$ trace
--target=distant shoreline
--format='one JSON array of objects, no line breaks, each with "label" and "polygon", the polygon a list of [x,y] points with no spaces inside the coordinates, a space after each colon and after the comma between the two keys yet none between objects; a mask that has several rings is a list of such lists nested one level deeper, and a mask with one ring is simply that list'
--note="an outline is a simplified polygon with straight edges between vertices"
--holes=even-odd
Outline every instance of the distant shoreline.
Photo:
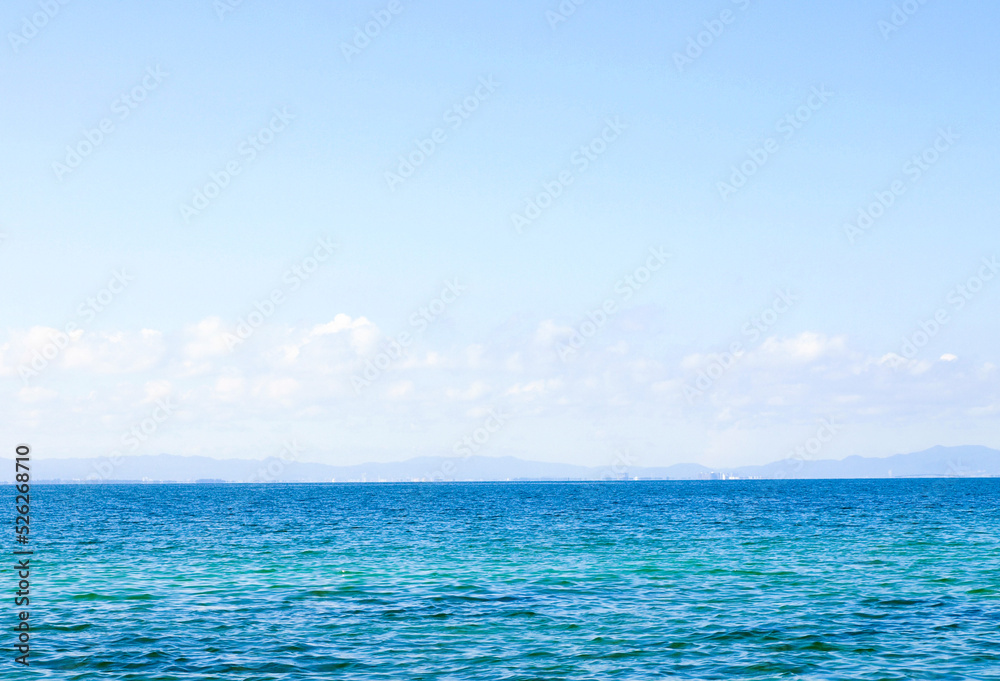
[{"label": "distant shoreline", "polygon": [[[372,481],[354,480],[328,481],[293,480],[269,481],[187,480],[108,480],[104,481],[86,480],[35,480],[32,485],[68,485],[91,486],[126,485],[196,485],[200,486],[223,485],[249,485],[262,486],[285,485],[453,485],[476,484],[578,484],[609,483],[620,484],[651,483],[724,483],[799,482],[834,481],[945,480],[983,480],[1000,479],[1000,475],[943,476],[935,475],[913,475],[909,476],[877,477],[798,478],[733,478],[723,479],[653,478],[623,479],[521,479],[499,480],[376,480]],[[0,485],[13,486],[14,482],[0,480]]]},{"label": "distant shoreline", "polygon": [[[391,462],[336,465],[300,460],[296,457],[256,459],[215,459],[210,457],[163,454],[125,457],[32,459],[33,480],[50,484],[164,483],[177,484],[265,484],[275,482],[319,484],[361,483],[519,482],[702,481],[888,479],[1000,478],[1000,451],[981,446],[937,447],[922,451],[879,458],[853,455],[842,459],[789,458],[761,465],[713,468],[693,462],[661,466],[626,465],[620,458],[603,466],[525,460],[512,456],[483,457],[426,456]],[[0,458],[0,480],[13,480],[14,461]]]}]

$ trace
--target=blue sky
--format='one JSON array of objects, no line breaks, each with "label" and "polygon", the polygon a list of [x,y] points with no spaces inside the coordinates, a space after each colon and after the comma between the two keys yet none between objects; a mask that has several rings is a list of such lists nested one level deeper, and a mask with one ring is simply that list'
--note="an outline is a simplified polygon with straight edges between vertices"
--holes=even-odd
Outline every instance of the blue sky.
[{"label": "blue sky", "polygon": [[[11,1],[1,13],[0,81],[3,85],[0,225],[4,430],[9,441],[28,439],[54,456],[96,456],[123,446],[121,436],[165,395],[180,406],[136,452],[264,457],[290,433],[308,444],[308,458],[333,463],[451,453],[453,443],[499,406],[516,415],[481,453],[602,465],[627,448],[643,466],[694,460],[717,466],[779,459],[832,415],[845,426],[821,456],[881,455],[939,444],[1000,444],[996,382],[997,281],[988,281],[959,308],[948,297],[997,254],[997,48],[991,31],[1000,10],[980,3],[928,1],[886,36],[894,3],[851,1],[820,7],[755,2],[611,3],[588,0],[552,26],[556,2],[475,5],[400,0],[387,25],[348,61],[341,47],[390,2],[272,4],[246,0],[221,17],[211,1],[163,3],[67,2],[30,37],[23,26],[47,3]],[[418,330],[409,320],[456,279],[465,290],[417,334],[406,354],[359,394],[350,381],[398,332]],[[682,390],[734,342],[751,340],[743,326],[770,308],[779,289],[798,297],[693,404]],[[123,268],[133,279],[35,376],[19,371]],[[288,296],[246,342],[230,349],[221,339],[276,286]],[[573,181],[521,234],[510,218],[563,172]],[[612,298],[619,308],[571,358],[558,352],[591,311]],[[241,169],[203,212],[186,221],[180,208],[232,161]],[[852,241],[843,227],[898,181],[905,190],[871,227]],[[650,248],[665,248],[671,260],[625,301],[615,285],[646,262]],[[321,237],[337,242],[336,254],[292,292],[284,276],[312,253]],[[384,177],[438,129],[444,139],[394,192]],[[774,139],[763,166],[724,201],[718,184]],[[113,127],[71,173],[53,169],[107,118]],[[912,357],[902,357],[903,342],[943,308],[949,318]],[[239,149],[273,120],[275,109],[291,117],[252,160]],[[777,123],[809,102],[815,87],[830,93],[787,138]],[[605,133],[609,119],[622,129],[582,171],[573,154]],[[495,84],[456,130],[445,113],[476,94],[482,78]],[[718,21],[701,54],[679,70],[675,56]],[[138,87],[145,96],[122,118],[122,97]],[[933,156],[915,180],[912,156]]]}]

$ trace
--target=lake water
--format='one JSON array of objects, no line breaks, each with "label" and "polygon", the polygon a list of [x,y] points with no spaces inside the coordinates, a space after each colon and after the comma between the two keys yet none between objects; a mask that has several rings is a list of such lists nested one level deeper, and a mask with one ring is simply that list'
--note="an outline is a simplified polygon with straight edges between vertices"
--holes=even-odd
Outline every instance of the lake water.
[{"label": "lake water", "polygon": [[[455,679],[1000,679],[1000,480],[944,480],[262,485],[33,485],[32,494],[31,669],[3,661],[0,679]],[[13,606],[3,609],[4,650],[13,658]]]}]

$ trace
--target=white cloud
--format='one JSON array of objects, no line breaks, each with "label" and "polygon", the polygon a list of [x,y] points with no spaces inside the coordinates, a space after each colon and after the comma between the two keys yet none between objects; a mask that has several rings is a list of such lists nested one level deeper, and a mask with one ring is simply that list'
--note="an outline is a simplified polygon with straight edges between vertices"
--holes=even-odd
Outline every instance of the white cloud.
[{"label": "white cloud", "polygon": [[787,338],[770,337],[761,343],[759,350],[751,351],[750,356],[757,358],[765,358],[769,361],[802,363],[811,362],[830,355],[841,354],[846,350],[846,338],[841,336],[835,337],[827,337],[826,335],[812,332],[804,332],[795,336]]},{"label": "white cloud", "polygon": [[553,320],[545,320],[539,323],[535,333],[535,342],[539,345],[545,347],[553,345],[559,341],[567,339],[573,334],[573,330],[570,326],[560,325],[556,324]]},{"label": "white cloud", "polygon": [[297,392],[300,386],[298,381],[293,378],[287,377],[265,379],[258,383],[253,392],[255,395],[264,397],[271,400],[285,400]]},{"label": "white cloud", "polygon": [[489,385],[482,381],[475,381],[465,389],[448,388],[445,393],[448,398],[453,400],[466,401],[476,400],[489,392]]},{"label": "white cloud", "polygon": [[342,313],[336,315],[332,321],[314,326],[309,335],[314,337],[348,332],[351,347],[359,354],[369,354],[375,351],[380,338],[380,333],[377,327],[365,317],[359,317],[353,320],[347,315]]},{"label": "white cloud", "polygon": [[183,348],[182,355],[187,360],[200,360],[222,356],[228,353],[229,349],[225,341],[225,334],[228,330],[221,319],[217,317],[210,317],[186,328],[185,335],[188,339]]},{"label": "white cloud", "polygon": [[400,399],[408,396],[412,394],[414,389],[414,383],[411,381],[400,381],[390,384],[386,392],[387,396],[393,399]]},{"label": "white cloud", "polygon": [[142,401],[144,404],[153,403],[162,398],[165,398],[173,392],[172,383],[168,380],[159,379],[146,382],[144,387],[145,397]]},{"label": "white cloud", "polygon": [[[184,415],[170,426],[190,428],[190,433],[215,432],[220,423],[233,424],[226,447],[257,446],[256,433],[263,428],[287,429],[289,424],[351,422],[350,433],[362,441],[378,441],[417,422],[427,434],[426,451],[451,447],[450,433],[468,428],[470,415],[497,406],[519,409],[543,428],[547,422],[582,433],[597,427],[626,439],[665,429],[663,437],[643,436],[650,446],[667,448],[670,432],[684,432],[689,448],[699,439],[691,432],[732,428],[764,433],[782,424],[811,423],[820,415],[835,414],[844,421],[891,423],[898,427],[966,414],[965,418],[988,418],[1000,402],[995,363],[966,364],[946,357],[906,359],[892,353],[872,357],[853,348],[847,337],[808,332],[767,338],[738,358],[694,405],[681,392],[716,355],[659,347],[638,335],[629,341],[616,337],[584,347],[572,362],[563,362],[539,341],[556,339],[566,329],[547,321],[513,338],[438,348],[421,338],[359,398],[349,381],[384,341],[369,319],[339,314],[326,322],[305,327],[269,322],[256,329],[252,337],[230,352],[223,341],[226,326],[219,318],[207,318],[170,337],[154,330],[83,333],[65,352],[65,366],[50,369],[41,382],[16,394],[15,405],[31,405],[32,413],[20,412],[17,417],[57,430],[83,413],[95,415],[91,426],[116,438],[122,423],[130,423],[158,399],[174,394],[184,404]],[[9,374],[12,356],[21,356],[28,346],[44,343],[52,329],[40,327],[0,338],[0,360]],[[527,438],[521,456],[552,456],[552,452],[531,452],[544,441]],[[630,425],[616,432],[614,423]]]},{"label": "white cloud", "polygon": [[54,390],[44,388],[37,386],[33,387],[25,386],[18,391],[18,399],[24,403],[33,403],[46,401],[55,399],[59,393]]},{"label": "white cloud", "polygon": [[214,395],[217,399],[225,401],[233,401],[244,397],[246,393],[246,382],[241,376],[235,375],[225,375],[220,377],[215,381],[214,388]]}]

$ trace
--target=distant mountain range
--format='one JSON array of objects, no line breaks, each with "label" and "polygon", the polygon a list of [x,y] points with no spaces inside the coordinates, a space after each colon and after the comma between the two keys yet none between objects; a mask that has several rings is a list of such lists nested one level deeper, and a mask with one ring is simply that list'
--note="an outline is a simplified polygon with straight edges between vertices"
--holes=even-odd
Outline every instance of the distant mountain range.
[{"label": "distant mountain range", "polygon": [[[917,477],[1000,477],[1000,451],[980,446],[938,447],[923,451],[880,458],[853,456],[840,460],[804,460],[788,459],[758,466],[747,466],[729,469],[713,469],[697,464],[683,464],[653,468],[616,466],[592,467],[522,460],[514,457],[422,457],[399,462],[336,466],[307,462],[283,461],[277,458],[258,460],[235,459],[221,460],[204,457],[185,457],[167,454],[126,457],[114,464],[108,459],[56,459],[32,458],[31,477],[33,481],[83,482],[89,481],[214,482],[386,482],[448,480],[461,481],[653,479],[691,480],[728,479],[815,479]],[[13,482],[14,462],[10,459],[0,459],[0,481]]]}]

